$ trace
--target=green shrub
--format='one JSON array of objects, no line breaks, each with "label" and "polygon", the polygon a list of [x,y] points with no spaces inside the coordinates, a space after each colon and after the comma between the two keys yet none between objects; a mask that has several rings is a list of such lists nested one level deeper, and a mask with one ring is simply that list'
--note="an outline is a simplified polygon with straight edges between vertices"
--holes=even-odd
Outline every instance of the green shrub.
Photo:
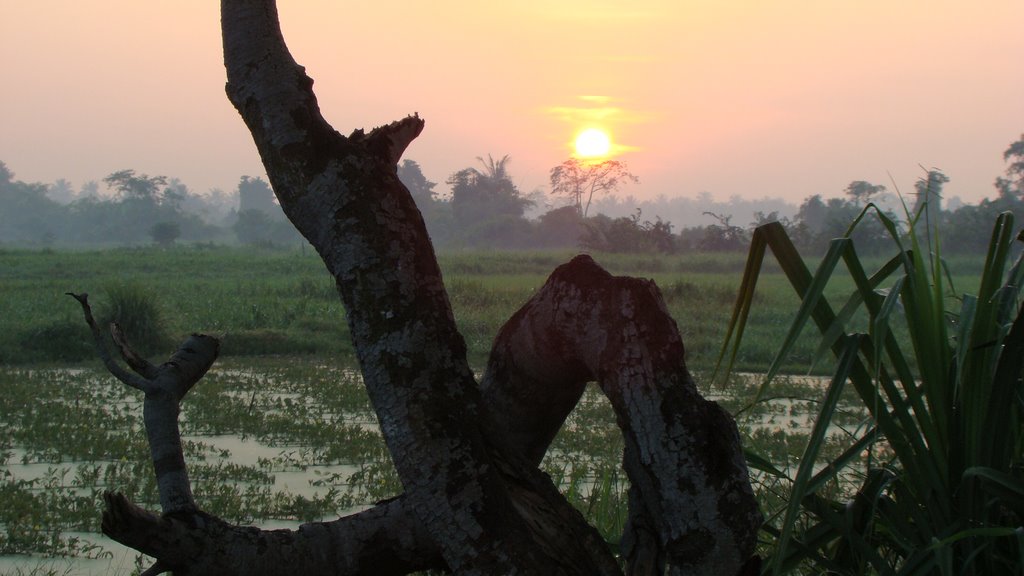
[{"label": "green shrub", "polygon": [[[935,231],[922,246],[909,213],[910,233],[903,237],[895,222],[869,204],[851,226],[845,238],[834,240],[813,276],[779,224],[764,225],[755,231],[741,290],[719,362],[727,368],[738,350],[766,249],[770,248],[803,302],[758,394],[761,398],[804,327],[812,320],[821,335],[818,357],[832,352],[839,360],[831,383],[824,391],[817,417],[794,476],[753,453],[747,459],[768,484],[789,486],[789,497],[766,513],[767,573],[780,574],[798,570],[835,574],[1020,574],[1024,563],[1024,493],[1021,374],[1024,367],[1024,314],[1018,306],[1024,272],[1020,258],[1008,269],[1013,239],[1013,216],[1005,212],[996,221],[976,295],[954,293]],[[896,255],[869,276],[848,236],[872,211],[891,236]],[[839,456],[823,457],[841,393],[849,383],[871,420],[852,433]],[[841,260],[857,286],[837,313],[822,293]],[[870,324],[866,334],[850,333],[849,321],[858,309],[866,309]],[[892,328],[904,323],[906,338],[896,338]]]}]

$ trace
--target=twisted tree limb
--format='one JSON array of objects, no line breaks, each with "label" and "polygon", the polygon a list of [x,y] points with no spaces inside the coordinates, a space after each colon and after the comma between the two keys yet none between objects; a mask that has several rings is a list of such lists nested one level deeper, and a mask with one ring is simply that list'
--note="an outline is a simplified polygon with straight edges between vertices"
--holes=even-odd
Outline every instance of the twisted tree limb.
[{"label": "twisted tree limb", "polygon": [[383,503],[369,510],[332,521],[304,524],[296,530],[262,530],[254,527],[236,526],[200,511],[157,516],[139,508],[119,494],[106,493],[102,527],[104,534],[123,544],[157,559],[153,574],[173,569],[176,574],[271,576],[294,574],[317,576],[371,575],[390,576],[431,569],[444,570],[446,566],[437,549],[423,531],[418,531],[400,499]]},{"label": "twisted tree limb", "polygon": [[[482,402],[492,427],[502,430],[503,449],[518,455],[523,466],[536,467],[588,382],[595,379],[612,401],[628,443],[624,463],[631,482],[630,518],[623,549],[630,573],[736,574],[751,555],[760,517],[749,486],[734,423],[720,408],[698,396],[684,363],[682,343],[654,285],[649,281],[611,276],[585,255],[557,269],[541,290],[508,321],[496,338],[482,385]],[[164,567],[188,557],[188,565],[226,574],[232,569],[265,574],[301,565],[304,573],[359,574],[398,574],[447,566],[433,540],[410,512],[404,495],[368,511],[329,522],[308,524],[296,531],[267,531],[235,527],[196,511],[199,521],[182,514],[167,515],[162,519],[134,507],[121,497],[109,496],[102,529],[112,538],[160,559]],[[528,506],[530,489],[516,495],[521,515],[531,517],[546,506]],[[258,565],[249,565],[239,550],[261,550]],[[335,551],[327,557],[312,552],[321,548]],[[544,525],[558,525],[552,517]]]},{"label": "twisted tree limb", "polygon": [[217,339],[195,333],[181,345],[168,361],[157,368],[134,351],[116,323],[109,330],[123,358],[137,374],[126,371],[111,356],[101,329],[95,320],[86,294],[67,293],[80,303],[97,351],[108,371],[123,383],[144,392],[144,420],[163,514],[158,516],[131,503],[121,494],[106,492],[101,531],[111,539],[158,559],[145,574],[158,574],[175,569],[178,573],[220,575],[240,574],[268,576],[287,573],[338,575],[378,574],[382,576],[405,574],[415,571],[447,568],[436,546],[409,514],[401,498],[388,501],[367,511],[328,522],[305,524],[297,530],[268,530],[232,525],[201,510],[194,503],[178,426],[181,400],[213,365],[219,348]]}]

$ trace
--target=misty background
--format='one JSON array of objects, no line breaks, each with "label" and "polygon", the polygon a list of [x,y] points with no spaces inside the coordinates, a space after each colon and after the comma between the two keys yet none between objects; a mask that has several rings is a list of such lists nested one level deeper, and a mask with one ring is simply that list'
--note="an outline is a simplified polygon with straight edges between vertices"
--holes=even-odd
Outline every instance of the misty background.
[{"label": "misty background", "polygon": [[[983,251],[996,215],[1005,210],[1024,218],[1024,135],[1004,150],[1004,174],[994,175],[992,193],[974,204],[945,196],[943,189],[951,178],[938,169],[923,169],[912,190],[896,190],[894,185],[857,180],[795,203],[767,194],[717,199],[707,192],[686,196],[641,199],[631,194],[629,182],[617,182],[608,192],[585,198],[553,194],[547,189],[522,190],[516,181],[510,156],[478,158],[477,163],[447,176],[442,185],[428,177],[416,160],[402,160],[397,173],[416,200],[435,245],[442,250],[475,249],[569,249],[629,253],[745,250],[754,226],[779,220],[799,247],[819,254],[831,239],[844,235],[849,224],[870,204],[899,223],[918,216],[940,230],[947,253]],[[62,178],[50,183],[20,181],[12,168],[0,161],[0,247],[47,248],[91,248],[148,245],[246,245],[285,249],[303,247],[304,243],[277,204],[270,186],[262,177],[240,176],[235,189],[196,191],[172,175],[149,175],[127,168],[77,186]],[[853,234],[858,250],[870,254],[886,246],[887,231],[871,216]]]}]

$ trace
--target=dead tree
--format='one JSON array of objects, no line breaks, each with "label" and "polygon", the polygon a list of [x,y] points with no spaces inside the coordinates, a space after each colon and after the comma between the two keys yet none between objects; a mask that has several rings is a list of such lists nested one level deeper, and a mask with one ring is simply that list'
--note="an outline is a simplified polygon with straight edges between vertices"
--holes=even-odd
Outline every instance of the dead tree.
[{"label": "dead tree", "polygon": [[368,393],[405,492],[367,511],[330,522],[304,524],[295,531],[233,526],[195,507],[177,429],[178,405],[216,359],[216,341],[193,335],[163,366],[155,367],[134,355],[123,337],[114,338],[135,375],[121,368],[106,352],[85,295],[78,295],[106,366],[122,381],[145,392],[145,420],[161,497],[162,514],[143,511],[118,494],[107,494],[102,526],[105,535],[156,558],[151,574],[172,570],[177,574],[401,574],[438,568],[461,574],[622,574],[619,563],[599,536],[537,467],[549,444],[589,381],[596,381],[611,402],[625,439],[624,466],[630,480],[629,522],[622,541],[623,562],[629,574],[735,574],[754,568],[753,549],[760,520],[734,422],[719,406],[700,397],[685,366],[683,344],[653,282],[611,276],[584,255],[558,268],[539,292],[505,324],[496,338],[483,382],[475,382],[421,215],[396,173],[397,161],[425,124],[415,115],[365,133],[338,134],[321,116],[310,79],[284,46],[274,0],[222,0],[222,22],[228,96],[249,128],[283,210],[320,255],[337,284]]}]

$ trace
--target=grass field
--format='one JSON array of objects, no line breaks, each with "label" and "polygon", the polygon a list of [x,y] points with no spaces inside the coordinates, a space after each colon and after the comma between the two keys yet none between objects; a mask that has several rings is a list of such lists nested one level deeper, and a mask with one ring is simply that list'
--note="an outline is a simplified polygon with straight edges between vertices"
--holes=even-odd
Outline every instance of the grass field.
[{"label": "grass field", "polygon": [[[90,293],[102,311],[108,295],[125,284],[146,291],[157,304],[169,336],[168,347],[190,332],[201,331],[223,336],[223,355],[310,354],[336,356],[350,352],[343,310],[332,280],[313,252],[182,248],[171,250],[144,249],[91,252],[0,251],[0,315],[6,326],[0,338],[0,363],[79,362],[93,357],[76,302],[63,294],[70,291]],[[499,326],[538,288],[557,265],[570,259],[571,253],[473,253],[440,255],[453,307],[475,363],[481,363]],[[661,287],[688,341],[692,354],[710,355],[720,338],[742,265],[742,255],[675,257],[597,256],[612,273],[653,277]]]},{"label": "grass field", "polygon": [[[0,315],[5,329],[0,332],[0,365],[56,363],[63,365],[93,360],[91,345],[77,305],[65,292],[88,292],[101,312],[110,308],[110,296],[125,288],[145,294],[159,311],[158,323],[166,330],[161,355],[190,332],[205,332],[222,337],[224,356],[287,355],[348,356],[351,352],[342,306],[328,273],[314,252],[182,247],[170,250],[150,248],[73,252],[0,250]],[[657,282],[686,342],[689,363],[698,370],[711,366],[720,346],[742,272],[744,254],[699,254],[676,256],[633,256],[596,254],[595,259],[613,273],[652,278]],[[571,259],[572,253],[476,253],[440,254],[440,260],[456,317],[469,348],[471,364],[482,366],[497,328],[538,288],[557,265]],[[758,370],[770,362],[780,332],[786,328],[799,302],[783,278],[769,268],[758,287],[757,304],[738,364],[740,370]],[[794,350],[793,366],[806,366],[813,351],[809,344]],[[829,286],[829,295],[838,296],[851,288],[840,276]],[[971,262],[952,268],[971,275]]]}]

